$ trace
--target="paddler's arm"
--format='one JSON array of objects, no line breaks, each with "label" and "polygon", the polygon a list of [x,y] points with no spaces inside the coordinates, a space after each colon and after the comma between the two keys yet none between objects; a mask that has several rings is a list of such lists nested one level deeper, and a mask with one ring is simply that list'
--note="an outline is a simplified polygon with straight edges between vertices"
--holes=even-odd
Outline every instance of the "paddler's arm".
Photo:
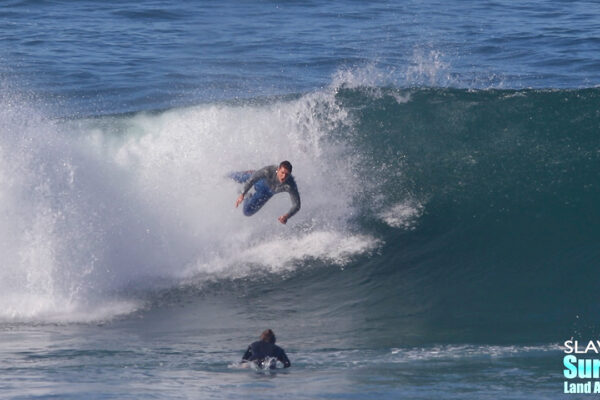
[{"label": "paddler's arm", "polygon": [[250,345],[244,354],[242,358],[242,362],[244,361],[248,361],[250,358],[252,354],[251,346]]}]

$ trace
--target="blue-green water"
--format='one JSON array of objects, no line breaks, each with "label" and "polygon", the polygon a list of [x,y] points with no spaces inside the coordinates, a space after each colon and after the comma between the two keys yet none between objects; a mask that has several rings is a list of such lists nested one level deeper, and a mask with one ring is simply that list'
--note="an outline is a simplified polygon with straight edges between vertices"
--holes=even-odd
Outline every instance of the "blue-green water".
[{"label": "blue-green water", "polygon": [[[563,341],[573,338],[585,341],[598,338],[598,268],[600,260],[600,90],[598,5],[593,2],[335,2],[231,2],[182,4],[160,0],[144,2],[8,1],[0,11],[0,127],[0,360],[1,398],[120,399],[159,398],[399,398],[432,399],[563,398]],[[230,171],[256,168],[289,158],[302,196],[302,210],[283,227],[276,218],[290,207],[287,195],[276,196],[252,219],[233,208],[239,187],[224,176]],[[292,369],[267,372],[237,367],[244,348],[269,326],[292,360]]]}]

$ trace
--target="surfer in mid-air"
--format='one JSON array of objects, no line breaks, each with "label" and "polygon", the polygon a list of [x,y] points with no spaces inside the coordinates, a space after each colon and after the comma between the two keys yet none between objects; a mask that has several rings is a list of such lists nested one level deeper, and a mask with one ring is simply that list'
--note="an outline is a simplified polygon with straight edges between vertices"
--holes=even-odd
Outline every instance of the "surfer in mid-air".
[{"label": "surfer in mid-air", "polygon": [[291,364],[284,350],[275,344],[276,339],[274,333],[271,329],[263,331],[258,341],[252,343],[248,348],[242,358],[242,363],[253,362],[260,368],[265,368],[274,369],[276,366],[276,360],[280,361],[286,369],[291,366]]},{"label": "surfer in mid-air", "polygon": [[[278,167],[275,165],[267,166],[256,171],[244,171],[231,173],[229,176],[236,181],[244,184],[242,192],[236,201],[235,205],[236,209],[243,201],[243,212],[245,216],[250,216],[256,213],[274,194],[282,192],[288,192],[292,202],[292,206],[289,211],[278,218],[279,222],[286,224],[287,220],[299,211],[301,205],[298,190],[294,179],[291,174],[292,170],[292,164],[288,161],[282,161]],[[253,186],[256,191],[246,198],[246,195]]]}]

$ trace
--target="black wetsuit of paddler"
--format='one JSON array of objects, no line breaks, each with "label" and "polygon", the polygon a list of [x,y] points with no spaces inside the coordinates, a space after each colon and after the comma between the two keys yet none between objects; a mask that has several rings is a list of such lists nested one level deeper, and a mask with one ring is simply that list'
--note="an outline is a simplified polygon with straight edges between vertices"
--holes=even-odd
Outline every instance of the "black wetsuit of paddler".
[{"label": "black wetsuit of paddler", "polygon": [[[265,341],[259,340],[250,345],[242,358],[243,361],[249,361],[256,362],[259,367],[263,368],[266,357],[274,358],[283,363],[285,369],[291,366],[291,364],[283,349],[276,345]],[[272,362],[269,366],[269,368],[275,368],[275,362]]]}]

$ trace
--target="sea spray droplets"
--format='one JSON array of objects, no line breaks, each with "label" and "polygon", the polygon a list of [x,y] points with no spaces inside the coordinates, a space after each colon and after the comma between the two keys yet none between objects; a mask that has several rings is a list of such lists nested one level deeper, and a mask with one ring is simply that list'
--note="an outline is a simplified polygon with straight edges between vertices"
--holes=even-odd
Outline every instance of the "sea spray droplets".
[{"label": "sea spray droplets", "polygon": [[452,80],[448,74],[449,66],[444,60],[444,54],[437,50],[425,50],[417,47],[413,52],[411,61],[405,72],[405,84],[412,86],[433,86],[448,87]]},{"label": "sea spray droplets", "polygon": [[424,209],[424,205],[416,200],[412,199],[408,199],[394,205],[379,214],[380,217],[385,223],[394,228],[400,228],[406,230],[410,230],[415,229],[419,218],[423,213]]},{"label": "sea spray droplets", "polygon": [[[0,174],[2,181],[2,201],[0,205],[2,214],[0,254],[3,264],[0,272],[2,295],[0,299],[0,320],[19,321],[41,320],[57,322],[77,320],[93,320],[99,315],[95,312],[102,308],[102,315],[106,316],[106,303],[97,301],[98,290],[106,289],[94,273],[93,247],[102,242],[102,235],[98,233],[98,224],[92,215],[94,211],[89,202],[90,197],[97,198],[97,193],[89,192],[90,178],[100,172],[95,163],[80,147],[75,138],[64,135],[59,125],[46,119],[18,98],[9,98],[5,92],[2,101],[9,101],[0,114],[3,132],[0,142]],[[126,309],[131,311],[131,306],[121,307],[118,301],[110,300],[114,308],[110,315],[115,315]]]},{"label": "sea spray droplets", "polygon": [[[382,88],[407,88],[420,86],[441,87],[451,87],[455,82],[449,72],[451,66],[442,52],[434,48],[427,49],[420,47],[416,47],[408,58],[408,63],[404,67],[385,66],[372,62],[362,66],[340,68],[333,74],[330,89],[336,92],[341,89],[361,89],[362,93],[376,99],[382,98],[386,93]],[[410,99],[398,94],[394,95],[399,104],[406,103]]]}]

